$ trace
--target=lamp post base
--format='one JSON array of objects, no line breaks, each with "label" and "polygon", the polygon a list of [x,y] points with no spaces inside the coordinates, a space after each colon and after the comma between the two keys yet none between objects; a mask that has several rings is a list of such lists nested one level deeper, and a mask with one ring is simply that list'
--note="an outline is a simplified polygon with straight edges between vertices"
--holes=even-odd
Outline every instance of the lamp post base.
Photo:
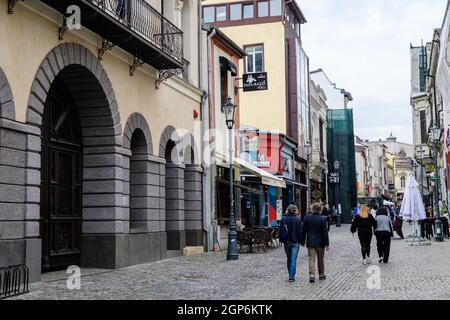
[{"label": "lamp post base", "polygon": [[341,227],[341,217],[339,214],[336,219],[336,227]]},{"label": "lamp post base", "polygon": [[229,261],[238,260],[239,258],[237,243],[237,232],[235,231],[230,231],[228,235],[228,243],[227,260]]},{"label": "lamp post base", "polygon": [[435,236],[434,240],[437,242],[443,242],[444,240],[442,230],[442,221],[439,219],[438,218],[435,222]]}]

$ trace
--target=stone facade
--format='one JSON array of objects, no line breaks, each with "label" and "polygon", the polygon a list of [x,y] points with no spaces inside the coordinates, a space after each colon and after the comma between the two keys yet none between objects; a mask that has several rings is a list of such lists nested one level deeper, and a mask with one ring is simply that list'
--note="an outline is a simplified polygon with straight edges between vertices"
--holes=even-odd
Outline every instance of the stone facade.
[{"label": "stone facade", "polygon": [[[202,221],[202,171],[198,166],[198,151],[194,151],[195,163],[184,163],[184,158],[178,163],[167,162],[165,150],[171,138],[177,131],[176,126],[170,126],[161,135],[159,149],[154,150],[152,132],[148,119],[156,122],[159,129],[160,114],[154,119],[143,114],[140,106],[119,108],[115,89],[124,90],[122,85],[110,79],[103,64],[82,41],[74,42],[64,42],[54,47],[49,47],[48,52],[38,67],[30,88],[27,105],[16,106],[10,84],[0,62],[0,267],[25,263],[30,268],[32,281],[39,281],[41,274],[42,243],[41,208],[42,198],[45,194],[41,185],[42,165],[41,151],[44,109],[51,89],[56,79],[60,79],[70,95],[79,121],[82,145],[81,244],[81,267],[118,268],[167,258],[169,249],[172,255],[181,255],[185,245],[203,246]],[[20,108],[25,121],[16,120],[16,108]],[[184,116],[186,127],[191,129],[193,120]],[[196,88],[190,83],[191,97],[197,94]],[[127,81],[142,82],[129,77],[129,73],[125,73]],[[171,89],[163,88],[160,95],[169,94]],[[175,142],[175,146],[184,140],[182,134]],[[121,119],[125,109],[130,116]],[[173,117],[174,122],[182,123],[177,117]],[[129,114],[128,109],[137,110]]]}]

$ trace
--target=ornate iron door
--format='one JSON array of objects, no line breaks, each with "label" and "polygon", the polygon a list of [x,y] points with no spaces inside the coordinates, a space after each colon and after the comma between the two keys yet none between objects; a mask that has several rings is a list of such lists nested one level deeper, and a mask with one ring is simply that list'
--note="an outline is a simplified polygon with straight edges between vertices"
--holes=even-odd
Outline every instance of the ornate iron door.
[{"label": "ornate iron door", "polygon": [[43,270],[62,268],[72,264],[80,265],[81,229],[82,159],[81,139],[78,116],[69,92],[60,78],[56,78],[50,89],[45,105],[42,132],[43,136],[42,145],[41,206],[42,265]]}]

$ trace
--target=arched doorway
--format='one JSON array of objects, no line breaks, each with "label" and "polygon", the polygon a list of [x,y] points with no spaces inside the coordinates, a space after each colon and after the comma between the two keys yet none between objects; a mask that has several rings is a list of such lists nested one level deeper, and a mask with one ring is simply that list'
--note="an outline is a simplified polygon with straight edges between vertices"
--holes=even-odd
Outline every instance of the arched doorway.
[{"label": "arched doorway", "polygon": [[82,185],[82,144],[79,120],[71,94],[64,84],[61,73],[53,82],[48,93],[44,108],[42,127],[41,186],[41,207],[42,267],[44,271],[80,264],[81,243]]},{"label": "arched doorway", "polygon": [[[39,210],[39,241],[34,251],[40,250],[42,258],[38,268],[45,271],[75,264],[88,268],[116,268],[129,264],[128,252],[119,249],[120,234],[127,233],[130,225],[117,213],[123,213],[129,205],[129,192],[124,189],[125,171],[129,169],[129,163],[124,162],[124,157],[129,156],[122,151],[123,139],[119,110],[112,85],[106,72],[96,57],[85,47],[72,43],[65,43],[56,47],[46,56],[38,70],[32,84],[26,116],[27,124],[40,129],[38,134],[35,129],[27,154],[27,172],[35,173],[39,170],[41,182],[37,187],[33,185],[29,186],[31,196],[26,198],[26,204],[31,208]],[[35,216],[30,216],[30,221],[34,222]],[[38,141],[40,145],[33,145]]]}]

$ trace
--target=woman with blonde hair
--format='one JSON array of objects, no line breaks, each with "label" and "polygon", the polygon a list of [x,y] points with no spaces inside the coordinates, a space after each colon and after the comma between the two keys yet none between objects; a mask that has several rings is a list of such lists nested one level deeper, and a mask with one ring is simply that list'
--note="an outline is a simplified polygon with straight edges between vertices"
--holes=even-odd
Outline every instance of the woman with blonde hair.
[{"label": "woman with blonde hair", "polygon": [[370,214],[369,209],[367,205],[362,205],[358,214],[353,221],[351,228],[352,233],[358,232],[358,237],[360,241],[361,246],[361,250],[363,258],[363,264],[371,264],[370,256],[371,242],[374,231],[377,225],[375,218]]}]

